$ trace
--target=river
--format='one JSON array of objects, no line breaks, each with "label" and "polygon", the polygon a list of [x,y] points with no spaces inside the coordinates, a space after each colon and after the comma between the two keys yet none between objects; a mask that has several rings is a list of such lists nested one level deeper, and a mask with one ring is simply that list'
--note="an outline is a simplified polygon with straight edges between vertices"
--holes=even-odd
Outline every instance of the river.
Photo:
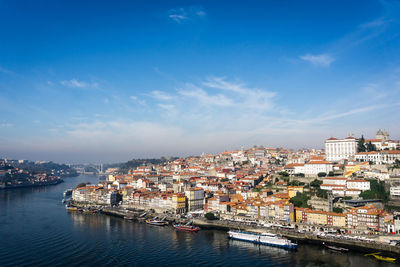
[{"label": "river", "polygon": [[76,213],[68,213],[61,202],[63,190],[74,187],[81,182],[97,182],[99,178],[92,176],[80,176],[72,178],[64,178],[65,182],[59,185],[30,188],[0,190],[0,266],[159,266],[304,266],[394,266],[394,264],[378,261],[358,253],[338,253],[319,246],[309,245],[299,245],[298,252],[290,252],[282,249],[265,246],[261,246],[239,241],[228,240],[226,232],[213,230],[202,230],[197,233],[191,233],[175,231],[172,227],[163,227],[151,226],[104,215],[88,215]]}]

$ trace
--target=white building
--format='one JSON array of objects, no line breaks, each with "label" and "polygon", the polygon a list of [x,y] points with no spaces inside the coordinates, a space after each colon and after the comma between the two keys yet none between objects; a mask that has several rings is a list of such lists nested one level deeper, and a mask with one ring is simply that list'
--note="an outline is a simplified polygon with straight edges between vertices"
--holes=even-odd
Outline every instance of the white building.
[{"label": "white building", "polygon": [[321,189],[331,191],[334,195],[347,196],[358,196],[361,192],[366,190],[370,190],[370,182],[365,180],[352,180],[342,177],[327,177],[323,179],[323,183],[320,187]]},{"label": "white building", "polygon": [[394,186],[390,187],[390,195],[393,197],[400,197],[400,186]]},{"label": "white building", "polygon": [[396,159],[400,160],[400,150],[385,150],[381,151],[362,152],[355,154],[355,159],[362,162],[372,161],[376,164],[392,164],[394,163]]},{"label": "white building", "polygon": [[355,189],[363,191],[368,190],[370,190],[370,183],[369,181],[363,180],[357,179],[359,180],[347,180],[347,188],[350,189]]},{"label": "white building", "polygon": [[333,137],[329,138],[330,139],[325,140],[325,147],[326,159],[329,161],[339,161],[344,159],[348,159],[355,155],[357,151],[357,139],[350,134],[350,136],[344,139],[337,139]]},{"label": "white building", "polygon": [[333,165],[331,162],[325,161],[311,161],[304,164],[304,174],[307,176],[312,175],[316,175],[321,172],[328,173],[332,171],[333,171]]}]

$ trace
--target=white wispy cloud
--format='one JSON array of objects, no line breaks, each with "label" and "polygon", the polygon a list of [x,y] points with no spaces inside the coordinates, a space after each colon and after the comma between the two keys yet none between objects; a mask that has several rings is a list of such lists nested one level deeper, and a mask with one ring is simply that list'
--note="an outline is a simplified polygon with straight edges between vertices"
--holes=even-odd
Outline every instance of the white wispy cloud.
[{"label": "white wispy cloud", "polygon": [[72,79],[70,80],[66,80],[60,81],[60,84],[67,87],[74,88],[98,88],[98,83],[96,82],[90,82],[80,81],[76,79]]},{"label": "white wispy cloud", "polygon": [[305,54],[307,55],[300,56],[300,59],[307,61],[317,66],[329,67],[335,60],[331,55],[327,54],[314,55],[310,54]]},{"label": "white wispy cloud", "polygon": [[9,128],[13,127],[13,124],[11,123],[0,123],[0,128]]},{"label": "white wispy cloud", "polygon": [[183,23],[181,22],[186,21],[191,19],[198,18],[206,16],[206,13],[203,7],[199,6],[191,6],[187,7],[182,7],[170,9],[168,12],[168,17],[172,20],[178,23]]},{"label": "white wispy cloud", "polygon": [[274,106],[273,99],[276,95],[276,93],[264,89],[264,90],[256,88],[248,88],[245,84],[236,82],[229,82],[223,77],[208,77],[204,83],[203,81],[203,85],[212,88],[219,89],[239,94],[239,100],[235,105],[243,107],[247,109],[256,109],[260,111],[263,111],[271,109]]},{"label": "white wispy cloud", "polygon": [[158,100],[167,101],[167,100],[171,100],[172,98],[173,97],[169,94],[165,92],[157,90],[153,90],[155,91],[151,91],[149,95],[154,98]]},{"label": "white wispy cloud", "polygon": [[166,110],[170,112],[174,111],[175,106],[171,104],[158,104],[159,107]]},{"label": "white wispy cloud", "polygon": [[131,98],[130,99],[135,102],[141,105],[145,105],[146,103],[146,101],[142,99],[141,99],[138,97],[133,95],[129,97]]},{"label": "white wispy cloud", "polygon": [[226,96],[222,94],[211,95],[209,94],[204,90],[191,84],[188,84],[186,89],[182,89],[178,90],[178,93],[182,96],[192,98],[196,100],[201,104],[203,105],[222,106],[232,106],[234,102],[233,101],[233,100]]}]

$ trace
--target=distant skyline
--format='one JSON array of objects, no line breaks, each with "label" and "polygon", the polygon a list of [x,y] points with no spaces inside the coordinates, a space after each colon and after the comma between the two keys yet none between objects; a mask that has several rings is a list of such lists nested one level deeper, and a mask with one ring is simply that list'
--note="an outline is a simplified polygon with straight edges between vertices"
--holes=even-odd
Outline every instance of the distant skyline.
[{"label": "distant skyline", "polygon": [[113,1],[0,1],[0,151],[0,157],[73,163],[86,162],[119,162],[137,158],[197,155],[260,145],[290,148],[323,148],[325,139],[332,136],[342,138],[351,132],[356,136],[374,137],[378,129],[387,129],[392,139],[400,139],[400,1]]}]

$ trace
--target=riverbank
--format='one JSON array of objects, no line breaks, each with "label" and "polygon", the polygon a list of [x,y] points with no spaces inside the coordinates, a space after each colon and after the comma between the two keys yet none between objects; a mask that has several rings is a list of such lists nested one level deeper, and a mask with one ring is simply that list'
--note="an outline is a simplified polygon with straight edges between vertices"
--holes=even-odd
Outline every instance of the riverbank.
[{"label": "riverbank", "polygon": [[[350,250],[365,253],[370,253],[381,252],[389,256],[400,257],[400,246],[395,246],[379,242],[370,242],[355,240],[332,238],[325,236],[318,235],[310,233],[300,233],[293,230],[286,230],[254,225],[249,225],[244,223],[221,220],[209,220],[202,218],[196,218],[190,219],[184,218],[180,218],[175,215],[169,214],[160,214],[148,212],[141,210],[126,209],[115,207],[103,207],[102,212],[103,214],[122,218],[129,217],[136,219],[142,214],[147,213],[145,217],[150,219],[156,217],[163,218],[170,223],[186,223],[190,220],[192,220],[194,225],[198,226],[204,229],[220,230],[227,231],[232,229],[237,230],[253,232],[269,232],[281,235],[297,242],[300,244],[307,244],[322,245],[324,243],[350,249]],[[88,208],[88,205],[80,205],[77,203],[73,203],[73,205],[83,208]]]},{"label": "riverbank", "polygon": [[64,182],[64,180],[62,179],[58,179],[56,180],[44,182],[40,182],[32,184],[26,184],[16,185],[0,187],[0,190],[14,189],[21,188],[26,188],[39,187],[44,186],[57,185]]}]

